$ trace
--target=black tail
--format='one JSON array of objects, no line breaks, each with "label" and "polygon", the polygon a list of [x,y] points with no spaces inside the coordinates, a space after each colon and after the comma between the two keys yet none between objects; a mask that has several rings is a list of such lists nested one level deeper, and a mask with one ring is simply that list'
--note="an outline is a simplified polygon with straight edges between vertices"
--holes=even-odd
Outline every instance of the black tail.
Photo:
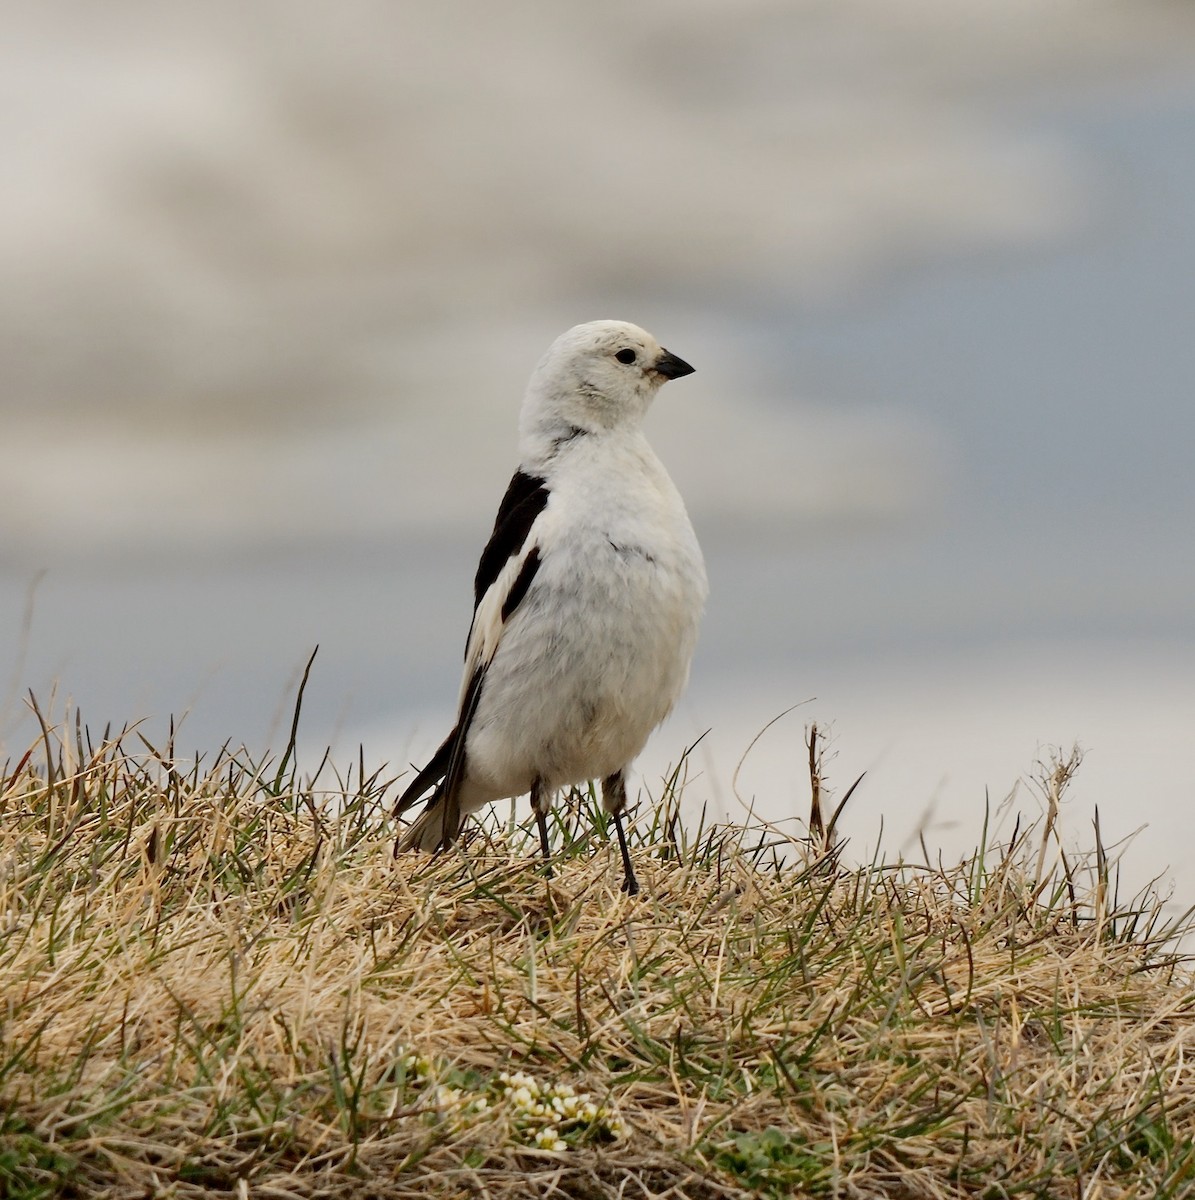
[{"label": "black tail", "polygon": [[459,726],[453,730],[428,763],[415,777],[395,803],[393,816],[397,817],[418,803],[424,795],[445,777],[458,736]]},{"label": "black tail", "polygon": [[[460,827],[459,790],[465,774],[465,742],[476,711],[486,673],[486,666],[479,666],[474,672],[466,689],[458,723],[427,765],[419,772],[396,802],[394,812],[396,817],[418,802],[433,785],[439,785],[428,803],[428,811],[438,804],[443,804],[443,813],[438,823],[442,833],[440,848],[445,848],[455,837]],[[405,840],[401,837],[396,845],[396,853],[403,845]]]}]

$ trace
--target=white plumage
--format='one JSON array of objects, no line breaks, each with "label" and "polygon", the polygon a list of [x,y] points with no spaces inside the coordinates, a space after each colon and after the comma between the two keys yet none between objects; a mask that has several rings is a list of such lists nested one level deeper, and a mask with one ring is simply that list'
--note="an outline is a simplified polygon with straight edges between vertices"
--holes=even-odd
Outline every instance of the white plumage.
[{"label": "white plumage", "polygon": [[625,801],[625,772],[684,689],[708,588],[703,560],[682,500],[642,431],[643,418],[663,381],[693,372],[637,325],[599,320],[574,327],[555,341],[532,374],[520,418],[520,465],[504,498],[475,580],[475,612],[467,644],[457,726],[397,802],[400,813],[432,790],[426,810],[400,837],[400,848],[438,849],[455,839],[464,816],[495,800],[530,792],[547,858],[546,812],[559,788],[598,778],[623,851],[626,890],[637,891],[619,816]]}]

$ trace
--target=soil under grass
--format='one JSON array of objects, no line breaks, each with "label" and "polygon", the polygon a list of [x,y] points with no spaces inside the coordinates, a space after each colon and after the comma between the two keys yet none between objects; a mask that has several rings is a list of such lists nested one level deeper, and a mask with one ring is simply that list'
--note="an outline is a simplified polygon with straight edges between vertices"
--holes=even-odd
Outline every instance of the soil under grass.
[{"label": "soil under grass", "polygon": [[644,895],[622,896],[620,862],[592,796],[577,794],[555,826],[556,874],[547,881],[526,833],[490,816],[452,854],[393,857],[392,781],[355,770],[328,792],[300,782],[289,763],[259,764],[236,752],[188,768],[129,734],[94,744],[77,728],[47,737],[0,778],[0,1195],[115,1197],[513,1196],[1176,1197],[1195,1193],[1195,982],[1153,900],[1118,904],[1101,848],[1083,865],[1058,855],[1051,819],[952,866],[847,865],[832,848],[757,828],[682,829],[672,800],[635,824],[631,846]]}]

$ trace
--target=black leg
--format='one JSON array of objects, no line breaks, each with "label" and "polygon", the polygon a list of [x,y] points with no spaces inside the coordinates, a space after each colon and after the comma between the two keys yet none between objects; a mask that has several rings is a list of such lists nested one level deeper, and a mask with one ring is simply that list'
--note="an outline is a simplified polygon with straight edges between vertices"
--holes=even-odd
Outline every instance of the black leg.
[{"label": "black leg", "polygon": [[543,791],[541,783],[537,780],[531,790],[531,802],[535,815],[539,833],[542,853],[545,865],[545,873],[548,878],[552,878],[553,874],[551,860],[546,814],[549,805]]},{"label": "black leg", "polygon": [[602,780],[603,805],[612,817],[618,839],[624,870],[624,880],[621,889],[630,896],[638,895],[639,887],[630,858],[621,819],[621,813],[626,804],[626,790],[623,772],[619,771]]},{"label": "black leg", "polygon": [[631,896],[637,895],[640,890],[629,855],[620,813],[615,812],[612,816],[622,857],[624,872],[624,879],[620,889]]}]

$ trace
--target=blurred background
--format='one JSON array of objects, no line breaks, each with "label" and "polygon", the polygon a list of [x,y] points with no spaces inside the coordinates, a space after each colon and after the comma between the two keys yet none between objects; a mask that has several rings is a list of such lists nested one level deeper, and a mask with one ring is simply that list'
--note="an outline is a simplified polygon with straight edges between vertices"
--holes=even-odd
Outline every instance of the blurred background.
[{"label": "blurred background", "polygon": [[555,335],[578,321],[611,316],[642,323],[699,371],[661,393],[649,431],[685,496],[708,557],[713,592],[689,695],[640,763],[649,790],[692,740],[690,799],[719,815],[804,813],[804,726],[816,719],[832,737],[831,787],[869,771],[843,822],[854,853],[911,850],[917,833],[947,850],[975,845],[987,796],[1037,812],[1036,764],[1077,742],[1087,753],[1065,813],[1079,844],[1097,807],[1109,841],[1148,825],[1129,855],[1133,879],[1176,874],[1179,897],[1195,902],[1195,471],[1195,8],[1188,4],[913,0],[613,0],[601,6],[542,2],[157,5],[50,0],[5,9],[0,58],[0,445],[0,743],[18,753],[33,736],[26,690],[58,716],[75,704],[93,729],[140,719],[151,740],[180,718],[179,750],[209,752],[225,741],[281,750],[298,672],[319,643],[303,716],[308,758],[330,744],[341,764],[420,761],[452,722],[475,563],[515,460],[515,417],[529,371]]}]

